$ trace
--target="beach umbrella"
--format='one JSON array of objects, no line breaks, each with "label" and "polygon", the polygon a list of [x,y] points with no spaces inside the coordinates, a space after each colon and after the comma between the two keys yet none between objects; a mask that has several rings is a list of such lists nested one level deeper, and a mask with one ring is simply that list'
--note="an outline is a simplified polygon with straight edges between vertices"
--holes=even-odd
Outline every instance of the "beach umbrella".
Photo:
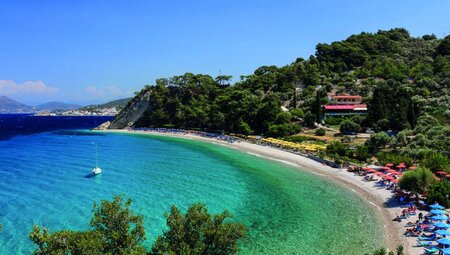
[{"label": "beach umbrella", "polygon": [[396,172],[396,170],[390,169],[388,169],[387,172],[392,173],[392,172]]},{"label": "beach umbrella", "polygon": [[378,172],[377,171],[373,169],[369,169],[368,171],[367,169],[367,172],[372,173]]},{"label": "beach umbrella", "polygon": [[435,233],[440,235],[443,236],[450,236],[450,231],[448,230],[439,230],[435,231]]},{"label": "beach umbrella", "polygon": [[362,170],[366,171],[372,169],[369,167],[363,167]]},{"label": "beach umbrella", "polygon": [[448,218],[447,216],[443,215],[438,215],[430,217],[434,220],[442,220],[440,221],[445,220],[449,219]]},{"label": "beach umbrella", "polygon": [[433,224],[435,227],[440,228],[449,228],[450,226],[449,224],[443,222],[440,222]]},{"label": "beach umbrella", "polygon": [[446,178],[450,178],[450,174],[446,174],[445,176]]},{"label": "beach umbrella", "polygon": [[411,170],[416,170],[416,166],[412,166],[407,169]]},{"label": "beach umbrella", "polygon": [[437,203],[433,204],[428,206],[432,209],[438,209],[442,210],[445,209],[445,208]]},{"label": "beach umbrella", "polygon": [[440,244],[446,245],[450,245],[450,239],[444,238],[443,239],[439,239],[436,241]]},{"label": "beach umbrella", "polygon": [[392,163],[388,163],[384,166],[389,167],[391,167],[395,165]]},{"label": "beach umbrella", "polygon": [[380,177],[384,177],[386,175],[380,172],[375,172],[375,176],[376,175]]},{"label": "beach umbrella", "polygon": [[434,209],[430,211],[432,214],[439,215],[443,215],[447,213],[443,210]]},{"label": "beach umbrella", "polygon": [[439,171],[437,172],[436,173],[436,174],[441,175],[447,175],[448,173],[444,171]]},{"label": "beach umbrella", "polygon": [[392,172],[392,174],[397,175],[402,175],[402,173],[397,171],[393,171],[395,172]]},{"label": "beach umbrella", "polygon": [[388,167],[384,166],[380,168],[386,170],[388,170],[386,171],[393,170]]},{"label": "beach umbrella", "polygon": [[396,179],[392,176],[386,175],[384,178],[387,180],[391,180]]}]

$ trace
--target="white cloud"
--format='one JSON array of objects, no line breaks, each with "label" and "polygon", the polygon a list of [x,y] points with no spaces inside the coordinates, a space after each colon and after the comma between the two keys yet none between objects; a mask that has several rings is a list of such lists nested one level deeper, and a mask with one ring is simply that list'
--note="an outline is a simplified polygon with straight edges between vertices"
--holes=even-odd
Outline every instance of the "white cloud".
[{"label": "white cloud", "polygon": [[53,95],[58,93],[59,89],[57,88],[47,86],[44,82],[40,81],[28,81],[21,83],[17,83],[13,81],[9,80],[0,80],[0,95],[5,95],[9,96],[14,95],[22,95],[26,94],[30,95],[34,94],[35,95]]},{"label": "white cloud", "polygon": [[0,95],[5,95],[9,96],[14,95],[53,95],[59,92],[58,88],[47,86],[44,82],[40,81],[28,81],[21,83],[17,83],[11,80],[0,80]]}]

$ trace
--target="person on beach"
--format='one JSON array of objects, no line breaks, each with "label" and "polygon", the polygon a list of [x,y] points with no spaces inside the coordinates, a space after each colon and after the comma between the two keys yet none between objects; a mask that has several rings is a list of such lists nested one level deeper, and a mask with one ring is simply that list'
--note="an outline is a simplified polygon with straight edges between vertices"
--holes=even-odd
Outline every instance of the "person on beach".
[{"label": "person on beach", "polygon": [[419,221],[422,221],[423,219],[423,214],[421,211],[418,216]]}]

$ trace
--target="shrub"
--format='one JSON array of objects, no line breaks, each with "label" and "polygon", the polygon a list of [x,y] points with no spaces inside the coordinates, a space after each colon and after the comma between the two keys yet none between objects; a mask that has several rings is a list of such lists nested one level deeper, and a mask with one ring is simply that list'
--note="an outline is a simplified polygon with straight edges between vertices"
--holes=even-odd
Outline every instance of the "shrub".
[{"label": "shrub", "polygon": [[232,216],[229,212],[225,211],[221,214],[211,215],[203,204],[195,204],[188,209],[186,213],[182,213],[181,210],[173,205],[170,212],[165,214],[168,229],[157,239],[150,254],[225,254],[235,254],[238,250],[237,241],[245,236],[245,226],[239,223],[229,221]]},{"label": "shrub", "polygon": [[446,207],[446,208],[450,207],[450,200],[449,196],[450,192],[450,182],[446,180],[442,180],[442,181],[436,183],[430,186],[428,190],[428,195],[427,199],[429,204],[438,203],[441,205]]},{"label": "shrub", "polygon": [[290,112],[292,116],[299,118],[303,118],[305,114],[304,113],[302,109],[294,108],[296,109],[292,109]]},{"label": "shrub", "polygon": [[336,154],[340,156],[346,156],[348,152],[348,151],[347,147],[342,143],[337,141],[333,141],[328,145],[326,150],[328,155],[331,155]]},{"label": "shrub", "polygon": [[401,178],[399,180],[399,187],[402,189],[409,190],[407,191],[422,193],[426,191],[429,186],[435,182],[434,176],[432,172],[428,169],[426,168],[420,167],[413,171],[409,171],[405,172]]},{"label": "shrub", "polygon": [[420,165],[424,167],[429,168],[432,172],[436,172],[440,170],[447,170],[449,167],[449,161],[447,156],[441,153],[435,152],[434,151],[426,154],[424,158],[421,162]]},{"label": "shrub", "polygon": [[315,135],[318,136],[324,136],[326,134],[326,130],[323,128],[319,128],[315,130]]},{"label": "shrub", "polygon": [[351,120],[345,120],[341,122],[340,127],[340,132],[343,133],[358,133],[361,129],[360,125],[356,123]]},{"label": "shrub", "polygon": [[294,124],[290,124],[284,123],[286,124],[272,125],[270,126],[267,135],[273,137],[282,137],[292,135],[298,133],[301,129],[298,125]]},{"label": "shrub", "polygon": [[371,155],[367,146],[358,146],[354,152],[354,157],[357,159],[361,161],[366,161],[369,157],[370,159]]},{"label": "shrub", "polygon": [[253,133],[253,131],[249,125],[249,124],[245,122],[241,119],[238,124],[237,128],[237,132],[244,135],[249,135]]},{"label": "shrub", "polygon": [[407,155],[403,154],[394,153],[382,151],[378,153],[377,152],[376,156],[378,159],[378,161],[384,165],[388,163],[392,163],[396,165],[397,165],[403,162],[404,163],[408,166],[412,164],[412,158]]},{"label": "shrub", "polygon": [[325,124],[329,125],[333,125],[333,126],[337,125],[341,125],[340,124],[344,119],[345,121],[345,118],[339,117],[327,117],[325,120]]},{"label": "shrub", "polygon": [[390,139],[390,137],[384,132],[381,132],[373,134],[370,137],[366,142],[366,144],[369,148],[374,149],[383,148],[389,143]]}]

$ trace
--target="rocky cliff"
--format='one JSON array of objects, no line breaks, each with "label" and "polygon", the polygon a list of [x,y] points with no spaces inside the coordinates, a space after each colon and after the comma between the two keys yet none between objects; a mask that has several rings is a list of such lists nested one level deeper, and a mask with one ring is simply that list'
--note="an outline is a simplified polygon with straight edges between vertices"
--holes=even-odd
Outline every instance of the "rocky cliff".
[{"label": "rocky cliff", "polygon": [[129,102],[127,106],[123,108],[111,122],[107,129],[121,129],[133,126],[144,114],[145,112],[149,110],[150,106],[150,95],[151,91],[148,91],[141,93],[136,96]]}]

